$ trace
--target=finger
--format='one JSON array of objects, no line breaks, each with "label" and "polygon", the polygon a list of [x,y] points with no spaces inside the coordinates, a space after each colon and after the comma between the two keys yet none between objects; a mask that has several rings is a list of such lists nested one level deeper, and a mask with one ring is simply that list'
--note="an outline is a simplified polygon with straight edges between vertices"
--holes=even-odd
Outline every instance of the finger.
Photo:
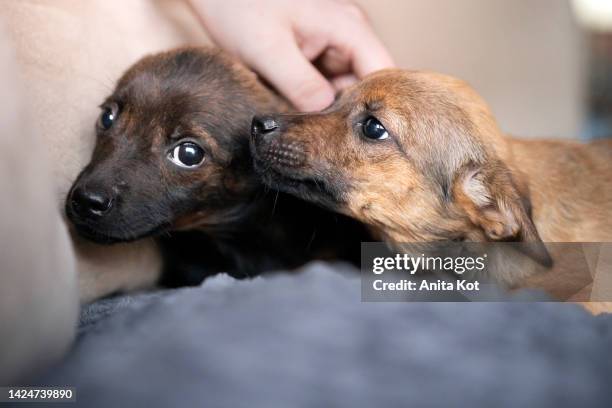
[{"label": "finger", "polygon": [[328,47],[315,61],[315,65],[324,76],[328,78],[353,72],[352,71],[351,60],[351,54],[345,50],[340,49],[336,47]]},{"label": "finger", "polygon": [[395,66],[393,59],[383,44],[376,35],[365,19],[350,22],[346,29],[332,31],[334,37],[333,41],[338,48],[347,50],[350,56],[352,71],[360,78],[380,69],[391,68]]},{"label": "finger", "polygon": [[311,63],[302,53],[295,42],[290,41],[274,45],[273,51],[259,53],[251,59],[246,55],[247,63],[269,82],[299,110],[308,111],[315,111],[323,109],[332,103],[334,98],[334,90],[332,86],[326,79]]},{"label": "finger", "polygon": [[364,38],[354,44],[351,51],[352,68],[357,77],[362,78],[371,73],[382,69],[395,67],[395,64],[392,58],[384,46],[371,31],[368,33],[364,33]]},{"label": "finger", "polygon": [[351,74],[345,74],[347,75],[342,75],[332,78],[331,81],[332,85],[337,92],[341,91],[356,83],[358,79],[355,75]]}]

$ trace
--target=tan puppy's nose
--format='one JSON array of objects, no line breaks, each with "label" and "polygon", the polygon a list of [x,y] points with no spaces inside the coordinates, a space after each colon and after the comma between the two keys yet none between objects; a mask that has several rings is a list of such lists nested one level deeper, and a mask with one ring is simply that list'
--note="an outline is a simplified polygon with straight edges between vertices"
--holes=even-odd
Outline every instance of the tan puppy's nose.
[{"label": "tan puppy's nose", "polygon": [[270,116],[255,116],[252,121],[251,128],[251,135],[254,140],[262,136],[270,134],[274,132],[279,129],[279,125],[277,121],[274,117]]}]

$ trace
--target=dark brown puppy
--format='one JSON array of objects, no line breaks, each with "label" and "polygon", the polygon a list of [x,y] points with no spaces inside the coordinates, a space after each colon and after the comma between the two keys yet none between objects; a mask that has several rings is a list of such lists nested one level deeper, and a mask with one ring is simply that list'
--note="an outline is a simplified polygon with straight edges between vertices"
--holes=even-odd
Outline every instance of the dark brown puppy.
[{"label": "dark brown puppy", "polygon": [[612,242],[612,145],[611,141],[588,144],[558,141],[527,141],[505,137],[499,129],[488,107],[476,93],[464,82],[440,74],[398,70],[386,70],[374,74],[344,92],[334,105],[321,113],[293,115],[274,115],[255,118],[253,122],[253,152],[257,166],[267,184],[355,218],[367,224],[386,241],[393,244],[447,240],[474,241],[516,241],[529,242],[530,255],[548,264],[547,250],[540,242]]},{"label": "dark brown puppy", "polygon": [[66,200],[66,213],[80,235],[101,243],[128,241],[178,230],[204,230],[211,244],[206,248],[192,236],[176,245],[176,239],[168,242],[181,252],[170,263],[184,262],[184,257],[194,252],[201,255],[203,264],[217,263],[216,267],[241,275],[251,275],[267,268],[295,266],[326,253],[331,256],[347,257],[347,244],[356,260],[359,248],[359,235],[353,235],[355,225],[330,213],[291,197],[266,190],[254,173],[249,148],[250,122],[257,112],[277,112],[287,109],[285,102],[258,81],[256,75],[232,58],[218,50],[203,48],[186,48],[146,57],[130,68],[119,81],[115,90],[102,105],[102,113],[96,126],[97,141],[91,161],[75,182]]}]

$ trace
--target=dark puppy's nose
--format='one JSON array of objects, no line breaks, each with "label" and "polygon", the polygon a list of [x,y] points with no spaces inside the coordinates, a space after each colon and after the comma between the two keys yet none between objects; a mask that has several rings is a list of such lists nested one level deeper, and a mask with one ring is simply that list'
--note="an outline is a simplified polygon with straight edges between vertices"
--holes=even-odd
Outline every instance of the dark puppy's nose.
[{"label": "dark puppy's nose", "polygon": [[113,204],[113,199],[110,195],[97,191],[88,191],[81,188],[76,188],[71,195],[70,201],[72,208],[79,216],[93,218],[100,217],[109,212]]},{"label": "dark puppy's nose", "polygon": [[251,128],[251,134],[253,138],[256,138],[263,135],[269,134],[273,132],[279,128],[279,124],[275,118],[271,116],[255,116],[252,121]]}]

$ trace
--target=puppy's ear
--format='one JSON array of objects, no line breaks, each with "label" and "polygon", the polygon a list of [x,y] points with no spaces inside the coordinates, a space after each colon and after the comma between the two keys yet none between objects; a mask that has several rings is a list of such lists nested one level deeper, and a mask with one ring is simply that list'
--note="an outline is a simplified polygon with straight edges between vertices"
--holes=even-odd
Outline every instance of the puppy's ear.
[{"label": "puppy's ear", "polygon": [[481,166],[470,165],[464,168],[456,179],[453,193],[455,201],[465,212],[472,223],[481,229],[489,241],[512,241],[520,243],[517,248],[539,263],[547,267],[552,266],[552,259],[541,239],[531,218],[529,201],[526,195],[522,196],[514,183],[509,169],[499,161],[495,163]]}]

